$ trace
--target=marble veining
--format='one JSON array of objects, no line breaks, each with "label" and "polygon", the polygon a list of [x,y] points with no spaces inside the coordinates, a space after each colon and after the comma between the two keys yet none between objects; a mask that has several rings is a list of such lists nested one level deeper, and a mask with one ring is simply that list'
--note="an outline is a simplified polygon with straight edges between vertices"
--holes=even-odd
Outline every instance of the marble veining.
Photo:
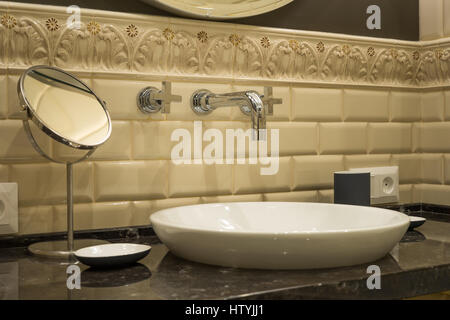
[{"label": "marble veining", "polygon": [[[152,252],[137,264],[127,268],[106,270],[91,269],[81,264],[81,290],[68,290],[66,286],[66,264],[62,265],[48,260],[39,259],[28,254],[25,248],[8,248],[0,249],[0,269],[5,274],[13,274],[8,279],[8,285],[0,288],[0,297],[11,299],[257,299],[298,299],[307,298],[360,299],[388,299],[409,297],[450,290],[450,223],[430,220],[414,232],[409,234],[385,257],[373,263],[349,267],[317,270],[284,271],[250,270],[216,267],[187,261],[177,258],[154,236],[139,237],[138,242],[152,244]],[[369,264],[376,264],[381,268],[381,290],[368,290],[366,284],[368,275],[366,271]],[[124,241],[122,238],[113,241]]]}]

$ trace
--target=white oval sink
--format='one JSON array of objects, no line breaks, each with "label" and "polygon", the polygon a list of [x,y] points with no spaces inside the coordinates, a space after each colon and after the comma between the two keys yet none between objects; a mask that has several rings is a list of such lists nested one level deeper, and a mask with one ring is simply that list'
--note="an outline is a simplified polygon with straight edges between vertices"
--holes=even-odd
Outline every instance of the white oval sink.
[{"label": "white oval sink", "polygon": [[220,203],[185,206],[162,210],[153,214],[150,219],[154,229],[159,238],[175,255],[193,261],[220,266],[265,269],[297,269],[324,268],[353,265],[374,261],[386,255],[401,239],[408,228],[410,221],[408,216],[396,211],[372,207],[314,203],[276,202],[249,202],[247,203]]}]

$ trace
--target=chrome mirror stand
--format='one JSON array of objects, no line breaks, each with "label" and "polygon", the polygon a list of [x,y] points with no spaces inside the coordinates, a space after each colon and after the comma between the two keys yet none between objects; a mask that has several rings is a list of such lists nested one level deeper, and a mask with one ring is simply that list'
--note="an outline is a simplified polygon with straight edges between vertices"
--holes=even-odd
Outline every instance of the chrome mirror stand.
[{"label": "chrome mirror stand", "polygon": [[[101,99],[81,81],[74,76],[59,68],[46,66],[33,66],[25,71],[20,78],[17,85],[17,91],[23,115],[22,120],[24,129],[28,139],[35,150],[42,156],[50,161],[66,165],[66,184],[67,188],[66,192],[67,198],[67,240],[39,242],[29,245],[28,250],[32,253],[39,256],[63,259],[66,263],[73,258],[73,254],[76,250],[89,246],[108,243],[107,241],[92,239],[74,240],[73,184],[73,165],[84,160],[93,154],[97,147],[105,142],[109,137],[111,133],[111,120],[108,112],[106,108],[106,103]],[[104,112],[100,120],[105,123],[106,129],[103,136],[95,140],[86,141],[73,139],[67,132],[60,132],[61,128],[54,130],[53,123],[44,122],[37,110],[37,105],[31,104],[30,101],[35,101],[33,94],[37,92],[36,90],[26,91],[37,82],[45,83],[48,86],[53,86],[57,88],[61,88],[65,86],[69,86],[73,89],[72,93],[78,90],[84,97],[86,93],[91,94],[92,105]],[[86,151],[78,159],[66,161],[54,158],[42,149],[33,135],[30,125],[30,121],[34,123],[38,129],[54,140],[70,148]],[[52,110],[53,117],[62,109],[61,105],[55,103]],[[59,91],[53,90],[51,94],[60,94],[64,97],[63,92],[67,92],[64,90]],[[25,78],[32,79],[25,82]],[[56,82],[59,86],[54,85]]]},{"label": "chrome mirror stand", "polygon": [[54,159],[45,153],[36,141],[31,131],[29,122],[29,118],[23,120],[23,126],[27,136],[33,147],[37,152],[45,158],[53,162],[67,165],[66,166],[66,180],[67,212],[67,240],[39,242],[31,244],[28,248],[30,252],[36,255],[57,258],[65,257],[70,258],[74,251],[78,249],[94,245],[104,244],[108,243],[107,241],[91,239],[74,240],[74,225],[73,202],[73,165],[86,159],[93,154],[96,148],[88,150],[87,153],[77,160],[71,161],[62,161]]}]

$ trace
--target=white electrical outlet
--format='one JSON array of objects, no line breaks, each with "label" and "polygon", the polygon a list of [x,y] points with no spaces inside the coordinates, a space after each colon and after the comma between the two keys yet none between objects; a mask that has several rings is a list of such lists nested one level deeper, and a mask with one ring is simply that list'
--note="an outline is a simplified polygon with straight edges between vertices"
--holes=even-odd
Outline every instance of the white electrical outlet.
[{"label": "white electrical outlet", "polygon": [[18,232],[18,188],[17,183],[0,183],[0,234],[9,234]]},{"label": "white electrical outlet", "polygon": [[393,166],[389,167],[383,167],[361,168],[353,168],[349,171],[364,172],[369,172],[371,176],[371,204],[380,204],[398,202],[399,200],[399,189],[398,166]]}]

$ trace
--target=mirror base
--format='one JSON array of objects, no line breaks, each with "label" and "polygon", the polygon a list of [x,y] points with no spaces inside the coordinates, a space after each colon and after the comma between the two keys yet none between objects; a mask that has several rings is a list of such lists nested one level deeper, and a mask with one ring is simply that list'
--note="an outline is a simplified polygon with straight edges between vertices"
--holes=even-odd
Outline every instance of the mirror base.
[{"label": "mirror base", "polygon": [[42,242],[34,243],[28,246],[28,250],[35,255],[54,258],[67,258],[71,256],[76,250],[87,247],[97,245],[104,244],[108,244],[109,242],[104,240],[92,239],[75,239],[74,242],[74,250],[69,252],[68,248],[68,244],[67,240]]}]

